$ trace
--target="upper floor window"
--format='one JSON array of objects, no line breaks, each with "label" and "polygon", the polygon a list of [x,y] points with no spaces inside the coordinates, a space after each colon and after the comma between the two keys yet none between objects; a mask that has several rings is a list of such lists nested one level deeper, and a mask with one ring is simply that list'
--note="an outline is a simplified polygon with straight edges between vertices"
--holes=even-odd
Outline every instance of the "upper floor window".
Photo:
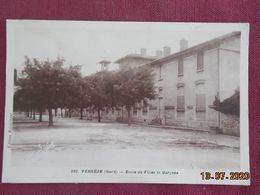
[{"label": "upper floor window", "polygon": [[178,76],[183,76],[183,58],[179,58],[178,63]]},{"label": "upper floor window", "polygon": [[162,65],[160,65],[159,68],[159,77],[158,81],[161,81],[162,79]]},{"label": "upper floor window", "polygon": [[197,55],[197,71],[203,71],[204,67],[204,55],[203,51],[200,51]]}]

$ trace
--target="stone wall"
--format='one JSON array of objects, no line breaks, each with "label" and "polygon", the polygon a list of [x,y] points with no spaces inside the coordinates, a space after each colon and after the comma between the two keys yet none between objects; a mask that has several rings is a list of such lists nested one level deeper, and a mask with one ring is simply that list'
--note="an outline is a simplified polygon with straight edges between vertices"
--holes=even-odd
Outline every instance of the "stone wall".
[{"label": "stone wall", "polygon": [[226,134],[239,136],[240,134],[240,121],[238,116],[223,114],[222,112],[220,115],[220,128],[222,133]]}]

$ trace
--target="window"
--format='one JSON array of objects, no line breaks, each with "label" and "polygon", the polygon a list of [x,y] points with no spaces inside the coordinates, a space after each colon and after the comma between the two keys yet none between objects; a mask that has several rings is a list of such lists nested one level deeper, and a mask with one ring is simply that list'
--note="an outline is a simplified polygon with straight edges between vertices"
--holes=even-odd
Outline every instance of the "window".
[{"label": "window", "polygon": [[200,51],[197,55],[197,71],[203,71],[204,65],[204,58],[203,60],[204,56],[203,51]]},{"label": "window", "polygon": [[176,108],[173,106],[165,106],[164,109],[167,110],[174,110]]},{"label": "window", "polygon": [[199,112],[205,112],[206,110],[206,98],[205,94],[204,83],[200,83],[196,85],[196,111]]},{"label": "window", "polygon": [[177,96],[177,111],[180,112],[185,112],[185,100],[184,95],[180,96]]},{"label": "window", "polygon": [[196,111],[199,112],[205,112],[206,110],[205,98],[205,94],[197,94],[196,97]]},{"label": "window", "polygon": [[159,68],[159,77],[158,81],[161,81],[162,79],[162,65],[160,65]]},{"label": "window", "polygon": [[180,58],[178,61],[178,76],[183,76],[183,58]]},{"label": "window", "polygon": [[162,90],[163,92],[163,87],[159,86],[161,87],[158,87],[158,95],[157,93],[158,96],[157,97],[159,100],[164,98],[163,97]]},{"label": "window", "polygon": [[180,87],[178,87],[177,92],[178,96],[177,94],[177,112],[185,112],[185,100],[184,91],[184,87],[182,86]]},{"label": "window", "polygon": [[157,110],[157,106],[154,106],[150,105],[149,108],[149,110]]},{"label": "window", "polygon": [[147,106],[143,106],[143,115],[147,115],[148,109],[148,107]]}]

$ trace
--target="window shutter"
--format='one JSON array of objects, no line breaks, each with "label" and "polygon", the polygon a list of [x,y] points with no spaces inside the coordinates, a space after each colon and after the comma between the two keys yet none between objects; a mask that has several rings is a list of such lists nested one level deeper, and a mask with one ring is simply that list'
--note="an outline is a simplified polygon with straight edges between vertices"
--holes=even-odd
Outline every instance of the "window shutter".
[{"label": "window shutter", "polygon": [[197,70],[203,70],[204,66],[203,53],[204,52],[199,52],[197,56]]},{"label": "window shutter", "polygon": [[184,96],[177,96],[177,111],[180,112],[184,112],[185,110],[185,100]]},{"label": "window shutter", "polygon": [[162,65],[160,65],[159,68],[159,79],[163,78],[162,77]]},{"label": "window shutter", "polygon": [[183,60],[181,57],[178,62],[178,75],[183,75]]},{"label": "window shutter", "polygon": [[205,112],[206,110],[206,103],[205,94],[197,94],[196,97],[196,111],[199,112]]}]

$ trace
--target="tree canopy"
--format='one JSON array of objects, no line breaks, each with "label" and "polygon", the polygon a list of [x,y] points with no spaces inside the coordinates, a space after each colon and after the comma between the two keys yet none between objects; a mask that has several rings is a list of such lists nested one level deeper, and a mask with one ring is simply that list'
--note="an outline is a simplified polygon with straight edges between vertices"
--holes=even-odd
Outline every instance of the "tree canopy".
[{"label": "tree canopy", "polygon": [[131,115],[131,109],[136,103],[140,103],[142,102],[146,103],[148,99],[154,99],[156,94],[153,79],[154,81],[153,74],[151,68],[150,68],[146,66],[142,66],[137,68],[125,70],[120,70],[118,73],[118,81],[114,88],[118,98],[118,104],[122,106],[125,106],[127,111],[128,111],[128,122],[130,125]]},{"label": "tree canopy", "polygon": [[20,77],[18,77],[16,82],[17,88],[14,98],[14,109],[21,109],[26,111],[35,110],[39,111],[40,117],[43,110],[48,109],[49,117],[49,126],[53,125],[52,109],[63,108],[68,108],[69,110],[76,108],[80,108],[80,119],[83,119],[83,108],[90,107],[98,112],[98,121],[101,121],[100,111],[105,108],[112,108],[120,106],[124,106],[127,110],[129,114],[129,122],[131,117],[130,112],[131,108],[138,102],[145,102],[149,99],[153,99],[155,95],[152,70],[145,66],[133,69],[114,71],[103,71],[84,77],[81,74],[81,67],[77,65],[73,66],[65,66],[65,61],[62,57],[52,61],[50,60],[41,61],[37,59],[31,59],[26,56],[23,70]]},{"label": "tree canopy", "polygon": [[226,99],[221,102],[216,98],[215,102],[214,103],[214,109],[220,112],[225,114],[229,114],[239,116],[240,114],[240,91],[238,90],[236,90],[233,95]]},{"label": "tree canopy", "polygon": [[79,66],[72,66],[68,68],[64,67],[65,60],[62,58],[58,58],[53,61],[48,60],[42,61],[36,59],[32,59],[26,57],[25,61],[25,65],[20,77],[15,84],[18,86],[14,98],[15,104],[15,108],[20,108],[27,110],[37,110],[41,113],[44,109],[48,109],[49,113],[49,126],[53,126],[53,122],[52,109],[59,107],[70,106],[74,105],[76,101],[71,100],[72,97],[77,97],[78,83],[81,77],[80,70]]}]

